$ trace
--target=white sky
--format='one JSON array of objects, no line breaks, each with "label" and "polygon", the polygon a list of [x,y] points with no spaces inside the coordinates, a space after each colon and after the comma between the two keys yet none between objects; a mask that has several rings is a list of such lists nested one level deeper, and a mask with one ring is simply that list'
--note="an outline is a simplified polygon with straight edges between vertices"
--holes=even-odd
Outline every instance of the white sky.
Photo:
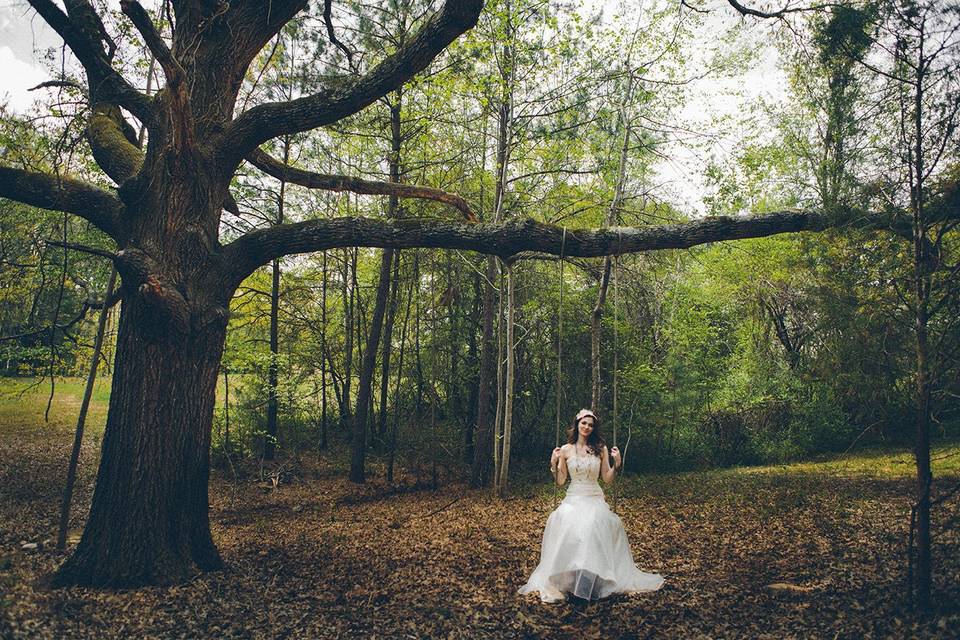
[{"label": "white sky", "polygon": [[[741,125],[734,121],[727,131],[717,130],[713,123],[719,117],[736,115],[747,105],[761,98],[777,100],[786,94],[784,74],[778,68],[777,52],[771,47],[766,47],[759,61],[737,78],[709,78],[697,81],[686,88],[688,98],[686,106],[679,114],[678,122],[693,131],[714,131],[716,140],[704,148],[694,149],[684,144],[674,144],[663,150],[669,160],[660,163],[652,181],[662,186],[657,190],[684,211],[703,212],[702,200],[704,193],[703,169],[711,154],[721,160],[735,151],[742,136]],[[45,98],[43,90],[31,93],[27,90],[49,78],[38,58],[46,48],[62,46],[62,41],[23,0],[0,0],[0,100],[17,112],[25,112],[35,100]],[[710,43],[741,20],[722,0],[716,0],[716,5],[697,37],[704,44]],[[768,27],[761,22],[754,24],[745,37],[747,41],[762,42]],[[620,2],[599,0],[588,0],[589,5],[596,6],[605,3],[612,13]]]}]

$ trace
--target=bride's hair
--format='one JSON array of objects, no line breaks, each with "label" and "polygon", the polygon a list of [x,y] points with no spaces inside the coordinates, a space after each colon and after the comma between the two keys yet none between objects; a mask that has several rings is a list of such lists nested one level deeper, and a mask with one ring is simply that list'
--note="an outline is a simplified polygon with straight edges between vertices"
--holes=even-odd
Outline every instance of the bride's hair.
[{"label": "bride's hair", "polygon": [[[593,430],[587,438],[587,446],[590,453],[597,456],[601,456],[602,447],[606,445],[600,434],[600,420],[592,411],[589,415],[593,420]],[[578,428],[579,418],[574,416],[571,427],[567,430],[568,440],[568,444],[576,444],[578,437]]]}]

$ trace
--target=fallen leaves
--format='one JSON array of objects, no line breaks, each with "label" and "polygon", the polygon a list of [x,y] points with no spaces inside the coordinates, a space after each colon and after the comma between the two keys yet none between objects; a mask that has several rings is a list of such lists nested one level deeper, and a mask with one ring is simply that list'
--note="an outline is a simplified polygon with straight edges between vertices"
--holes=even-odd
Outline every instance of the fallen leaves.
[{"label": "fallen leaves", "polygon": [[[374,481],[360,488],[348,482],[333,462],[304,460],[299,479],[262,494],[253,482],[236,484],[214,473],[211,483],[211,520],[214,536],[229,569],[199,576],[183,586],[119,591],[44,588],[39,582],[64,560],[50,545],[25,552],[19,542],[50,540],[55,524],[64,444],[49,437],[0,444],[0,482],[9,487],[23,476],[32,486],[13,486],[0,503],[0,636],[15,638],[263,638],[286,637],[321,638],[710,638],[959,637],[960,543],[956,530],[936,532],[936,598],[945,605],[938,616],[920,619],[904,605],[904,558],[910,481],[806,473],[692,474],[647,477],[623,485],[617,507],[639,567],[664,574],[667,585],[656,593],[616,596],[598,602],[543,605],[535,595],[520,597],[515,593],[537,563],[544,523],[554,504],[547,485],[521,485],[508,502],[458,484],[433,491],[422,485]],[[90,498],[95,465],[89,464],[78,482],[78,506],[72,527],[80,527]]]}]

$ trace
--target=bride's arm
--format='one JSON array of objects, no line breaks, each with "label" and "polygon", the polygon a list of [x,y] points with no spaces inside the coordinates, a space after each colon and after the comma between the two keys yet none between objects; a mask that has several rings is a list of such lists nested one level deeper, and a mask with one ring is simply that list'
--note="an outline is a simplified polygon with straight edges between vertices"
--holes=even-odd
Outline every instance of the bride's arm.
[{"label": "bride's arm", "polygon": [[601,476],[605,484],[611,484],[616,477],[616,469],[610,466],[609,459],[609,453],[607,447],[603,446],[601,453]]},{"label": "bride's arm", "polygon": [[556,470],[553,474],[555,481],[558,486],[562,486],[566,483],[567,477],[566,457],[562,452],[557,463]]}]

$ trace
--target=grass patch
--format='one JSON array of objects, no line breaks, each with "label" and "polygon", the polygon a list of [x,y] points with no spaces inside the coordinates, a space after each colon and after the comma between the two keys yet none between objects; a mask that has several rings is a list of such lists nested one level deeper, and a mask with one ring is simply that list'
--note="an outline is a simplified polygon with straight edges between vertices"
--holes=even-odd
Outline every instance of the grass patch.
[{"label": "grass patch", "polygon": [[[86,383],[85,379],[74,377],[56,377],[48,422],[44,418],[51,389],[49,380],[39,380],[35,378],[0,378],[0,427],[5,431],[41,428],[72,432],[75,428]],[[110,378],[99,376],[95,383],[87,416],[85,429],[92,435],[101,436],[105,426],[110,394]]]}]

